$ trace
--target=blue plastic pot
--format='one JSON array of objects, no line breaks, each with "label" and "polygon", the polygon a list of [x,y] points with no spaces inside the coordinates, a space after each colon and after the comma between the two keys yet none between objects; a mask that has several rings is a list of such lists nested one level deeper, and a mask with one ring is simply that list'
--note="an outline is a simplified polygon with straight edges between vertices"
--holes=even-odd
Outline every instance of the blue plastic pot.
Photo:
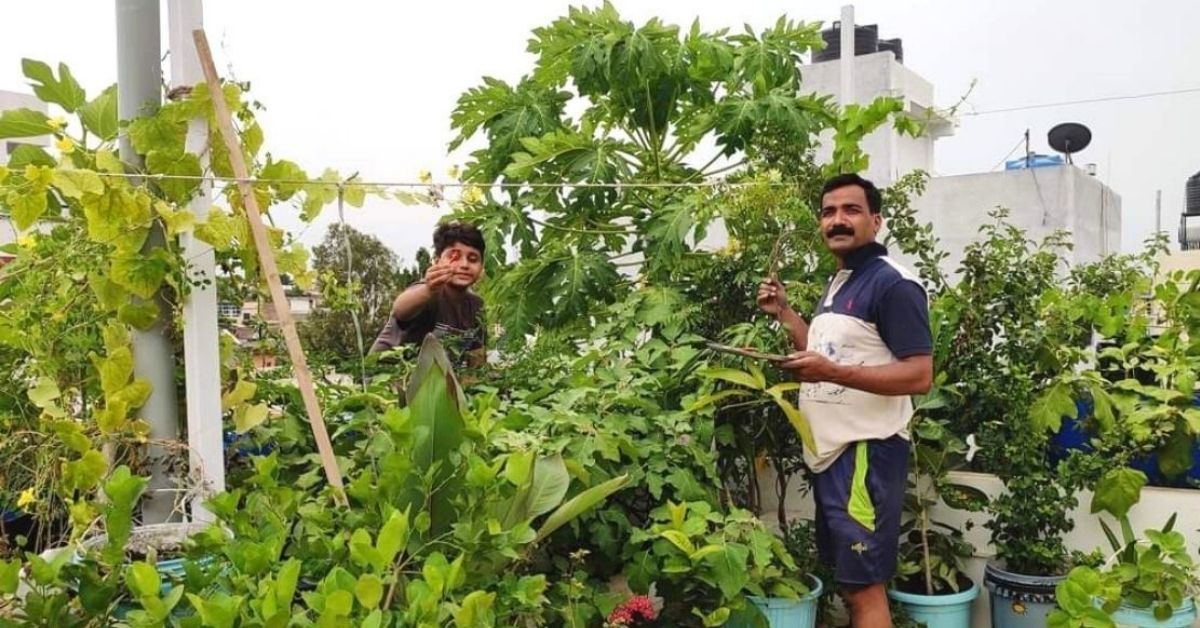
[{"label": "blue plastic pot", "polygon": [[992,628],[1046,628],[1048,615],[1056,608],[1055,590],[1058,584],[1064,580],[1066,576],[1034,576],[1008,572],[994,563],[988,563],[985,568],[984,585],[989,590],[992,624]]},{"label": "blue plastic pot", "polygon": [[1151,609],[1137,608],[1123,604],[1112,616],[1113,621],[1120,627],[1185,628],[1195,625],[1197,613],[1193,598],[1186,598],[1182,606],[1173,613],[1171,617],[1161,622],[1155,618]]},{"label": "blue plastic pot", "polygon": [[979,594],[980,587],[973,582],[970,588],[953,594],[935,595],[914,594],[892,589],[888,589],[888,597],[903,605],[911,618],[918,622],[924,623],[927,628],[970,628],[972,604]]},{"label": "blue plastic pot", "polygon": [[[749,596],[748,598],[766,618],[770,628],[814,628],[816,624],[818,602],[823,590],[823,583],[816,576],[808,575],[811,582],[810,592],[797,600],[782,598]],[[730,628],[750,628],[754,625],[748,621],[732,620],[726,624]]]}]

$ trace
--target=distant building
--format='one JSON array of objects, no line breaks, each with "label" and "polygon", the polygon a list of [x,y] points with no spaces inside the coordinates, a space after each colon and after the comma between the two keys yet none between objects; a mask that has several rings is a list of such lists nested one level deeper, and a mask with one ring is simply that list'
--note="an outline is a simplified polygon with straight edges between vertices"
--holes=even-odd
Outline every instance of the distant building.
[{"label": "distant building", "polygon": [[[26,108],[47,113],[47,105],[33,95],[15,92],[0,90],[0,112],[8,110]],[[31,138],[16,138],[0,139],[0,164],[7,164],[12,153],[22,145],[31,145],[41,147],[49,146],[50,142],[49,135]],[[6,217],[0,220],[0,246],[14,242],[17,237],[15,228],[11,220]],[[12,260],[13,255],[0,251],[0,266]]]},{"label": "distant building", "polygon": [[[927,124],[926,133],[917,138],[902,136],[887,124],[866,137],[861,145],[871,158],[866,177],[882,187],[919,168],[931,174],[924,194],[912,201],[920,221],[932,224],[934,233],[949,256],[942,264],[943,272],[950,273],[957,269],[966,246],[977,239],[979,227],[988,220],[987,213],[998,206],[1009,209],[1009,221],[1025,230],[1031,239],[1038,240],[1058,230],[1068,230],[1073,250],[1064,254],[1072,264],[1096,261],[1107,254],[1121,252],[1121,197],[1086,170],[1053,158],[1016,159],[1002,171],[938,177],[933,154],[936,140],[953,134],[955,123],[936,111],[932,84],[902,63],[899,40],[877,40],[876,52],[858,45],[859,54],[852,59],[852,102],[867,103],[881,95],[903,98],[906,112]],[[817,62],[804,69],[803,83],[810,92],[838,95],[841,88],[841,61],[831,47],[819,53]],[[827,42],[838,39],[837,27],[822,33]],[[828,158],[829,149],[817,156]]]}]

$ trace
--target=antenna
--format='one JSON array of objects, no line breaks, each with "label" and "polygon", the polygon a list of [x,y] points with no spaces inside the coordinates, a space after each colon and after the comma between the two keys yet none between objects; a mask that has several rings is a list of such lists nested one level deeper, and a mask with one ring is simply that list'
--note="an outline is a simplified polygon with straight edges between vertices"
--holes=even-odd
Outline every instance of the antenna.
[{"label": "antenna", "polygon": [[1072,154],[1081,151],[1089,145],[1092,138],[1091,131],[1081,123],[1068,122],[1059,124],[1052,128],[1048,134],[1048,140],[1051,147],[1065,155],[1067,164],[1073,163]]}]

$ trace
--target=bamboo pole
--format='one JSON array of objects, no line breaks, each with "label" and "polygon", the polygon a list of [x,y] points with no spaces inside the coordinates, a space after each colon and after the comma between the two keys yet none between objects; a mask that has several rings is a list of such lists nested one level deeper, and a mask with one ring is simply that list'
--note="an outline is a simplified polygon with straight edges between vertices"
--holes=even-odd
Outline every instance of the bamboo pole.
[{"label": "bamboo pole", "polygon": [[327,479],[335,491],[335,498],[342,506],[347,504],[342,478],[337,465],[307,362],[281,281],[275,259],[252,186],[239,139],[234,129],[229,109],[224,100],[220,82],[205,33],[201,28],[192,32],[197,52],[210,93],[217,126],[228,150],[231,167],[239,181],[238,186],[269,292],[282,328],[285,342]]}]

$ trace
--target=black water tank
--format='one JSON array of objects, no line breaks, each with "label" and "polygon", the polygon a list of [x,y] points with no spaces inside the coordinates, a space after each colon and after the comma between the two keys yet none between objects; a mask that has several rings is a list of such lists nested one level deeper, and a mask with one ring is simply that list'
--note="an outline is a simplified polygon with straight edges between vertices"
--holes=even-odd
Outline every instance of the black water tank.
[{"label": "black water tank", "polygon": [[1189,178],[1186,184],[1186,193],[1185,214],[1189,216],[1200,216],[1200,172],[1198,172]]},{"label": "black water tank", "polygon": [[[832,27],[821,32],[822,37],[825,43],[825,48],[814,53],[813,62],[819,62],[840,59],[841,43],[841,25],[839,21],[835,21]],[[855,26],[855,56],[874,53],[879,50],[878,25]]]},{"label": "black water tank", "polygon": [[896,61],[903,64],[903,52],[902,41],[899,37],[893,39],[884,39],[878,41],[878,51],[882,52],[891,50],[894,53]]}]

